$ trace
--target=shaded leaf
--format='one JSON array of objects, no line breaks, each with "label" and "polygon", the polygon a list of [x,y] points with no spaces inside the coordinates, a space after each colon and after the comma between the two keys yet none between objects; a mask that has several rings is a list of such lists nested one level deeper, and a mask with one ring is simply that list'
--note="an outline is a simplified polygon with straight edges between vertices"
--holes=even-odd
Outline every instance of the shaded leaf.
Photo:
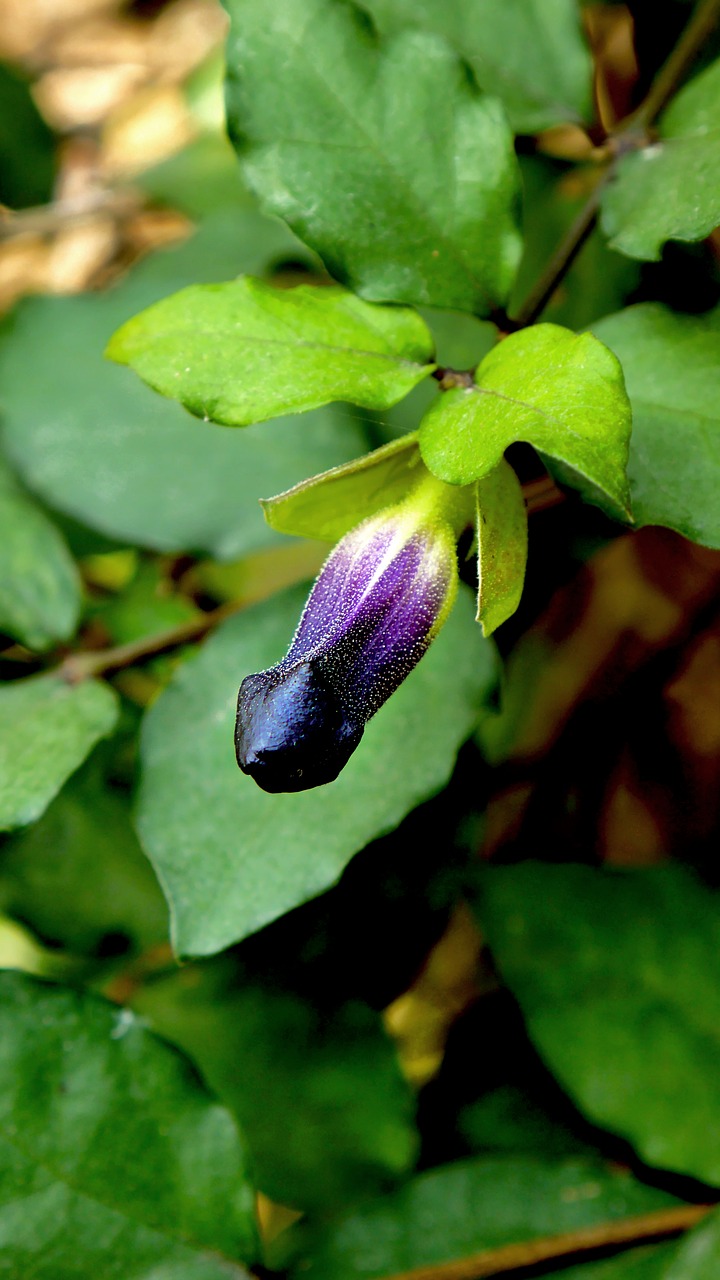
[{"label": "shaded leaf", "polygon": [[93,1280],[99,1274],[113,1280],[221,1280],[248,1276],[240,1260],[252,1261],[256,1252],[252,1189],[247,1178],[243,1148],[230,1114],[203,1091],[189,1066],[177,1054],[144,1030],[133,1014],[79,992],[49,986],[16,973],[0,973],[0,1237],[7,1274],[47,1280]]},{"label": "shaded leaf", "polygon": [[164,1034],[190,1053],[217,1094],[237,1115],[246,1133],[258,1187],[279,1203],[323,1211],[374,1192],[406,1171],[417,1153],[413,1095],[401,1075],[393,1046],[383,1029],[380,1015],[357,1000],[331,1006],[252,966],[207,965],[186,967],[138,994],[137,1007]]},{"label": "shaded leaf", "polygon": [[647,260],[660,260],[662,244],[667,240],[694,241],[704,239],[720,222],[720,60],[716,60],[680,92],[660,118],[658,141],[621,159],[615,180],[606,188],[602,204],[602,226],[612,246],[631,257]]},{"label": "shaded leaf", "polygon": [[720,317],[718,310],[703,316],[678,315],[657,303],[631,307],[595,324],[592,329],[620,358],[633,411],[633,427],[628,468],[634,518],[639,525],[663,524],[694,540],[715,548],[720,547]]},{"label": "shaded leaf", "polygon": [[292,1274],[319,1280],[340,1280],[349,1275],[382,1277],[480,1255],[486,1251],[638,1214],[677,1203],[664,1193],[645,1186],[626,1175],[610,1174],[599,1161],[577,1160],[551,1161],[518,1156],[478,1158],[428,1170],[382,1200],[367,1204],[310,1240]]},{"label": "shaded leaf", "polygon": [[0,63],[0,203],[16,208],[45,203],[51,198],[54,173],[54,141],[52,133],[39,113],[31,95],[29,83],[6,65]]},{"label": "shaded leaf", "polygon": [[604,1262],[564,1270],[547,1275],[547,1280],[713,1280],[720,1264],[720,1213],[714,1212],[706,1221],[691,1231],[678,1242],[657,1247],[637,1249]]},{"label": "shaded leaf", "polygon": [[458,748],[471,731],[483,700],[494,684],[494,649],[479,638],[467,595],[462,593],[446,625],[420,664],[367,728],[364,739],[340,777],[329,785],[304,793],[268,795],[238,771],[233,755],[233,728],[238,685],[247,673],[262,670],[282,655],[295,629],[304,601],[304,591],[292,591],[225,622],[196,658],[186,664],[147,714],[142,741],[143,777],[139,801],[139,827],[143,844],[155,865],[171,904],[176,948],[180,954],[210,954],[238,940],[334,883],[351,856],[376,836],[395,827],[409,810],[445,785]]},{"label": "shaded leaf", "polygon": [[180,400],[195,415],[228,425],[243,426],[283,414],[308,410],[342,399],[368,408],[383,409],[397,402],[432,371],[432,338],[422,319],[411,309],[374,306],[343,290],[309,285],[286,291],[247,277],[223,284],[190,287],[158,303],[126,323],[111,339],[106,353],[119,363],[128,364],[148,383],[167,397]]},{"label": "shaded leaf", "polygon": [[489,635],[515,612],[521,599],[526,566],[528,537],[526,509],[521,486],[513,469],[503,459],[494,469],[476,483],[478,559],[478,594],[477,617],[485,635]]},{"label": "shaded leaf", "polygon": [[7,840],[0,852],[0,909],[30,925],[34,932],[55,945],[60,944],[77,953],[95,955],[121,949],[129,943],[136,951],[167,939],[168,923],[164,900],[149,863],[140,848],[132,826],[128,801],[121,791],[109,787],[98,759],[93,758],[61,791],[37,824]]},{"label": "shaded leaf", "polygon": [[621,366],[610,351],[589,334],[576,335],[556,325],[540,324],[511,335],[489,352],[476,371],[477,388],[445,391],[425,417],[420,429],[420,448],[426,464],[439,478],[454,484],[468,484],[490,472],[511,443],[526,440],[560,466],[564,479],[582,490],[588,498],[621,518],[627,514],[627,483],[625,474],[631,417]]},{"label": "shaded leaf", "polygon": [[4,461],[0,457],[0,543],[2,550],[0,561],[0,629],[31,648],[41,650],[56,641],[68,639],[74,633],[80,608],[80,580],[75,564],[59,531],[36,503],[21,490]]},{"label": "shaded leaf", "polygon": [[336,541],[362,520],[389,505],[403,499],[422,468],[416,436],[412,434],[403,437],[357,459],[302,482],[287,492],[261,502],[266,519],[273,529],[289,534]]},{"label": "shaded leaf", "polygon": [[502,974],[521,1005],[531,1035],[559,1081],[591,1121],[628,1138],[645,1161],[716,1185],[720,1182],[720,1157],[716,1137],[720,1116],[720,1091],[716,1069],[720,1037],[720,900],[676,865],[639,872],[609,872],[578,865],[529,864],[494,869],[482,878],[479,916]]},{"label": "shaded leaf", "polygon": [[459,60],[442,40],[421,32],[405,32],[379,45],[364,15],[351,5],[331,0],[277,0],[268,11],[249,0],[227,0],[232,23],[228,47],[228,118],[247,178],[267,210],[284,218],[303,240],[316,249],[332,274],[366,298],[488,313],[508,296],[519,257],[520,241],[515,219],[517,172],[511,135],[499,102],[478,93]]},{"label": "shaded leaf", "polygon": [[40,816],[68,778],[83,761],[97,741],[112,731],[117,717],[117,699],[112,689],[101,681],[89,680],[72,687],[58,676],[47,674],[0,685],[0,831],[26,825]]},{"label": "shaded leaf", "polygon": [[582,36],[576,0],[480,0],[410,0],[361,0],[384,34],[416,26],[444,37],[472,67],[480,87],[502,100],[514,131],[529,134],[566,121],[588,120],[591,115],[592,63]]},{"label": "shaded leaf", "polygon": [[99,296],[29,299],[8,322],[0,348],[0,395],[6,448],[25,481],[50,504],[110,536],[164,550],[201,549],[227,559],[268,543],[271,536],[255,505],[259,494],[278,492],[312,472],[327,469],[363,451],[363,432],[336,409],[319,411],[304,418],[300,434],[294,419],[239,433],[201,427],[180,408],[151,392],[126,370],[117,368],[103,358],[104,346],[117,326],[151,302],[189,283],[223,278],[243,270],[259,272],[283,247],[297,243],[286,229],[254,212],[231,211],[207,220],[187,245],[156,254],[113,289]]}]

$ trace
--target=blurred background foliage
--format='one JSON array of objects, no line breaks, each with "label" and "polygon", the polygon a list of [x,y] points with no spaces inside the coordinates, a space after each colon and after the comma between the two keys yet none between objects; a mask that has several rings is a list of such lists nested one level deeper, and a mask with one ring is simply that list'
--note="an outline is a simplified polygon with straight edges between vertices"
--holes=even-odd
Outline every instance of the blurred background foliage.
[{"label": "blurred background foliage", "polygon": [[[170,944],[167,904],[139,842],[134,816],[140,718],[202,640],[208,611],[241,611],[225,661],[243,644],[245,608],[261,604],[268,635],[283,634],[271,597],[314,576],[326,552],[320,544],[282,539],[263,523],[256,501],[414,427],[427,387],[381,418],[338,406],[236,433],[204,428],[102,359],[104,344],[123,319],[184,284],[253,272],[287,285],[323,276],[319,262],[286,228],[257,212],[222,130],[223,11],[214,0],[0,0],[0,405],[3,455],[0,459],[0,758],[9,778],[29,713],[2,701],[16,682],[74,655],[132,646],[110,677],[118,702],[86,730],[97,744],[85,762],[61,715],[45,811],[28,827],[11,815],[0,848],[0,963],[108,997],[183,1050],[245,1134],[264,1243],[262,1264],[316,1277],[490,1274],[477,1268],[443,1272],[445,1262],[487,1252],[520,1274],[560,1274],[523,1244],[564,1233],[569,1257],[578,1232],[598,1228],[597,1245],[611,1252],[623,1220],[658,1213],[659,1232],[691,1224],[720,1187],[720,990],[717,838],[720,798],[720,553],[655,526],[630,534],[575,498],[531,504],[530,560],[522,607],[495,637],[505,666],[501,681],[488,649],[465,675],[446,657],[482,715],[472,737],[460,716],[427,772],[432,743],[409,744],[405,789],[394,827],[384,812],[342,875],[335,862],[274,921],[223,953],[177,966]],[[543,318],[578,329],[635,302],[659,302],[698,315],[720,302],[720,235],[696,245],[667,244],[659,263],[623,258],[596,229],[552,298]],[[599,116],[606,129],[636,105],[685,24],[690,6],[681,0],[584,5]],[[576,122],[519,137],[527,238],[515,299],[523,297],[595,182],[592,133]],[[598,1258],[561,1273],[570,1280],[706,1280],[720,1267],[720,1226],[715,1214],[686,1241]],[[443,363],[464,367],[489,347],[489,327],[465,316],[428,312]],[[188,741],[186,785],[208,823],[214,820],[199,747]],[[69,1260],[69,1245],[45,1240],[48,1276],[116,1274]],[[0,1178],[0,1225],[12,1238],[9,1276],[31,1274],[7,1215],[9,1181]],[[140,797],[140,834],[174,805],[171,778],[161,800]],[[267,871],[282,912],[283,846]],[[537,478],[529,451],[515,447],[520,478]],[[195,1258],[185,1276],[216,1275]],[[717,35],[701,53],[707,63],[720,53]],[[256,1264],[252,1245],[235,1255]]]}]

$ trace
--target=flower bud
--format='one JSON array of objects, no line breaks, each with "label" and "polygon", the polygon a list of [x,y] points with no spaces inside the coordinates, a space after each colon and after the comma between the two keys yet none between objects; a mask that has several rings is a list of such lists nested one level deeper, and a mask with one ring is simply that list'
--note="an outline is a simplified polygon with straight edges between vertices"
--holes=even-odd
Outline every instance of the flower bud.
[{"label": "flower bud", "polygon": [[405,500],[366,519],[342,538],[325,563],[315,583],[286,657],[267,671],[246,677],[240,688],[235,739],[238,765],[266,791],[300,791],[335,780],[359,742],[366,723],[418,663],[449,613],[457,590],[456,530],[459,492],[427,474]]}]

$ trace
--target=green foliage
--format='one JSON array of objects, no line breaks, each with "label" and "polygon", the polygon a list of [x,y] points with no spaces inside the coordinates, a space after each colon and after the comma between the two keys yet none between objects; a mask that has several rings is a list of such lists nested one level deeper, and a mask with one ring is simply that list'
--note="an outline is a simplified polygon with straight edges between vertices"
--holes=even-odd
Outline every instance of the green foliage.
[{"label": "green foliage", "polygon": [[451,4],[438,0],[363,0],[363,6],[373,17],[383,33],[417,27],[444,37],[471,66],[480,87],[502,99],[514,131],[529,134],[556,124],[589,119],[592,65],[581,35],[577,5],[571,0],[483,0],[480,5],[469,0]]},{"label": "green foliage", "polygon": [[309,473],[346,461],[364,448],[362,432],[338,410],[326,410],[304,418],[300,434],[294,421],[281,421],[237,435],[201,427],[180,408],[153,394],[126,371],[113,367],[102,355],[113,330],[143,307],[191,282],[210,281],[243,271],[260,271],[281,252],[291,252],[295,240],[280,227],[254,212],[222,211],[207,220],[187,244],[156,255],[108,293],[84,297],[31,299],[16,312],[0,349],[0,405],[3,414],[5,447],[30,488],[53,506],[113,538],[164,550],[204,550],[227,559],[268,543],[269,534],[257,517],[256,498],[283,490]]},{"label": "green foliage", "polygon": [[513,469],[503,460],[476,484],[478,561],[478,596],[477,617],[485,635],[489,635],[515,612],[520,600],[526,567],[528,534],[526,512],[521,488]]},{"label": "green foliage", "polygon": [[[305,594],[293,590],[224,623],[197,658],[180,669],[170,686],[146,716],[142,742],[143,776],[138,815],[140,834],[170,901],[178,955],[207,955],[226,947],[333,884],[351,856],[371,840],[396,826],[407,812],[447,783],[459,745],[468,737],[495,682],[495,653],[475,636],[469,599],[463,595],[427,656],[367,728],[363,742],[337,781],[317,791],[269,796],[239,774],[230,750],[237,687],[244,672],[264,669],[287,649]],[[214,815],[211,828],[206,822],[208,806]]]},{"label": "green foliage", "polygon": [[50,130],[39,113],[31,95],[29,84],[19,73],[0,63],[0,202],[15,208],[44,203],[50,197],[54,175],[53,138]]},{"label": "green foliage", "polygon": [[309,996],[302,987],[260,967],[223,965],[191,967],[153,985],[139,1000],[140,1009],[162,1033],[189,1052],[209,1083],[238,1118],[247,1137],[257,1186],[278,1202],[321,1213],[364,1194],[378,1191],[412,1167],[417,1147],[413,1095],[401,1075],[394,1050],[377,1013],[356,999],[336,1006]]},{"label": "green foliage", "polygon": [[201,1089],[189,1065],[146,1031],[132,1013],[78,992],[50,987],[17,974],[0,974],[0,1228],[7,1274],[76,1280],[101,1271],[112,1280],[161,1274],[171,1280],[213,1280],[248,1276],[241,1262],[252,1262],[257,1252],[250,1190],[241,1140],[229,1114]]},{"label": "green foliage", "polygon": [[511,336],[489,353],[475,372],[476,387],[448,391],[428,412],[420,429],[420,448],[426,464],[438,477],[452,484],[467,484],[489,473],[501,459],[505,449],[515,441],[526,441],[567,470],[567,480],[621,518],[628,505],[625,471],[631,418],[621,366],[611,352],[589,334],[575,335],[555,325],[538,325]]},{"label": "green foliage", "polygon": [[676,97],[659,122],[659,138],[656,144],[624,157],[615,180],[608,188],[603,201],[603,227],[613,247],[632,257],[658,261],[663,243],[668,240],[695,241],[706,237],[720,221],[720,63],[719,59],[700,74]]},{"label": "green foliage", "polygon": [[634,517],[638,524],[662,524],[710,547],[720,547],[720,506],[717,500],[720,471],[715,441],[720,437],[720,310],[701,317],[678,315],[657,304],[646,304],[628,309],[593,326],[595,332],[621,360],[634,417],[628,468]]},{"label": "green foliage", "polygon": [[68,778],[83,761],[97,742],[113,730],[117,718],[117,701],[112,690],[99,681],[88,681],[73,687],[56,675],[47,674],[0,685],[0,831],[24,826],[40,817]]},{"label": "green foliage", "polygon": [[609,1174],[601,1164],[579,1160],[545,1160],[506,1156],[461,1162],[424,1173],[381,1201],[371,1203],[343,1219],[313,1240],[309,1259],[302,1256],[292,1275],[308,1275],[313,1280],[339,1280],[353,1274],[378,1278],[467,1257],[509,1244],[567,1232],[672,1205],[672,1198],[632,1180],[628,1175]]},{"label": "green foliage", "polygon": [[60,533],[39,507],[25,494],[0,455],[0,542],[4,550],[0,566],[0,628],[32,649],[43,650],[55,641],[68,639],[75,632],[80,608],[80,581],[75,564]]},{"label": "green foliage", "polygon": [[[711,1064],[717,1059],[720,1022],[720,903],[679,867],[615,873],[575,865],[557,866],[526,862],[518,867],[493,869],[482,881],[479,916],[503,976],[518,999],[538,1047],[572,1097],[593,1121],[628,1138],[647,1163],[690,1175],[713,1185],[720,1183],[720,1159],[714,1135],[720,1112],[720,1090]],[[648,1063],[652,1070],[652,1088],[648,1088]]]},{"label": "green foliage", "polygon": [[244,426],[283,414],[308,410],[341,399],[373,409],[389,408],[432,371],[432,337],[420,317],[411,309],[374,307],[344,290],[302,286],[286,292],[248,277],[228,284],[190,288],[157,304],[129,322],[110,340],[108,355],[120,363],[129,364],[155,389],[180,401],[196,416],[233,426]]},{"label": "green foliage", "polygon": [[361,10],[335,0],[277,0],[268,11],[249,0],[227,0],[232,25],[228,48],[228,120],[248,180],[267,211],[281,216],[320,255],[331,274],[367,299],[422,304],[487,314],[507,298],[521,250],[515,215],[518,181],[511,134],[498,101],[478,93],[460,62],[441,38],[411,30],[379,43]]}]

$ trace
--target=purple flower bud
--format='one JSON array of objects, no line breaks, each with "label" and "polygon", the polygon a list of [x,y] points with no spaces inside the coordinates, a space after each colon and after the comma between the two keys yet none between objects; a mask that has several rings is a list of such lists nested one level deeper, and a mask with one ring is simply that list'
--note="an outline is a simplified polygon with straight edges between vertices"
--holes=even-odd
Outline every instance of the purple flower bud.
[{"label": "purple flower bud", "polygon": [[335,779],[360,741],[365,724],[399,686],[426,651],[450,611],[457,588],[456,531],[438,496],[451,489],[428,476],[405,501],[370,517],[350,531],[334,548],[314,585],[288,653],[280,664],[244,679],[239,692],[235,740],[239,767],[269,792],[304,790]]}]

